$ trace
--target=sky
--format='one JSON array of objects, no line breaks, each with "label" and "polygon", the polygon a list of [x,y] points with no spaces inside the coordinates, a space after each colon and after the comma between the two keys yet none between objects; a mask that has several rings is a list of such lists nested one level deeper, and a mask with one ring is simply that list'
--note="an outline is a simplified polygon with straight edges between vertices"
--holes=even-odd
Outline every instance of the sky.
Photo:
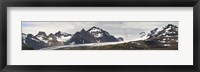
[{"label": "sky", "polygon": [[36,35],[39,31],[43,31],[46,32],[47,35],[51,33],[53,33],[53,34],[59,31],[68,33],[73,34],[76,32],[81,30],[82,29],[88,30],[89,29],[94,26],[98,27],[108,32],[112,35],[116,37],[121,37],[125,39],[123,40],[132,40],[136,39],[140,37],[139,33],[143,32],[148,33],[152,30],[156,28],[165,26],[169,24],[172,24],[178,26],[178,21],[64,21],[60,22],[48,21],[22,21],[22,33],[29,34],[31,34]]}]

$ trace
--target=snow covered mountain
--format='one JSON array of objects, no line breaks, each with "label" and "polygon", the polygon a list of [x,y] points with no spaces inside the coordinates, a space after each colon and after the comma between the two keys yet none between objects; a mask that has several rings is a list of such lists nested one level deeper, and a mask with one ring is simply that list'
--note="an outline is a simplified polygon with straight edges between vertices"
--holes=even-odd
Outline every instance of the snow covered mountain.
[{"label": "snow covered mountain", "polygon": [[[93,27],[86,31],[90,33],[89,34],[93,36],[94,38],[95,36],[95,38],[98,43],[101,42],[118,42],[119,40],[112,35],[111,35],[106,31],[98,27],[93,26]],[[122,38],[122,40],[123,40],[123,39]]]},{"label": "snow covered mountain", "polygon": [[41,31],[39,31],[37,35],[35,37],[40,40],[46,43],[48,42],[48,37],[45,32]]},{"label": "snow covered mountain", "polygon": [[26,47],[30,47],[36,49],[38,49],[51,46],[57,46],[64,45],[64,42],[66,42],[70,39],[72,35],[64,32],[61,32],[59,31],[54,34],[50,33],[48,36],[45,32],[42,31],[39,31],[38,34],[35,35],[35,36],[31,34],[28,34],[22,33],[22,46]]},{"label": "snow covered mountain", "polygon": [[[76,32],[76,33],[72,35],[73,34],[67,34],[69,33],[59,31],[55,33],[56,34],[51,33],[48,35],[44,32],[43,31],[39,31],[38,34],[37,33],[34,37],[32,34],[28,34],[30,35],[27,39],[27,35],[23,33],[22,34],[22,41],[24,45],[24,46],[28,46],[38,49],[44,47],[57,46],[66,45],[77,44],[94,43],[111,42],[116,42],[123,41],[123,38],[119,37],[121,38],[116,38],[112,35],[111,35],[106,31],[97,27],[93,27],[87,30],[87,31],[84,29],[80,30],[82,31]],[[28,40],[28,44],[27,42]]]},{"label": "snow covered mountain", "polygon": [[153,39],[163,37],[177,37],[178,35],[178,27],[174,25],[170,24],[168,24],[168,25],[161,28],[155,28],[155,29],[151,31],[152,32],[148,34],[149,38],[149,39]]},{"label": "snow covered mountain", "polygon": [[168,25],[163,27],[157,28],[154,29],[149,32],[151,33],[145,34],[145,32],[141,32],[140,34],[142,39],[149,41],[157,42],[161,43],[159,44],[166,47],[173,47],[171,46],[176,47],[178,44],[178,27],[177,26],[172,24],[168,24]]},{"label": "snow covered mountain", "polygon": [[72,34],[69,34],[65,32],[64,32],[59,31],[54,34],[54,35],[59,42],[67,42],[72,36]]},{"label": "snow covered mountain", "polygon": [[26,34],[22,33],[22,45],[23,47],[27,47],[37,49],[45,47],[49,46],[44,42],[39,39],[35,36],[34,36],[31,34]]},{"label": "snow covered mountain", "polygon": [[[90,43],[94,43],[109,42],[116,42],[121,41],[119,40],[112,35],[111,35],[106,31],[97,27],[96,28],[95,26],[91,28],[86,31],[87,30],[83,29],[79,32],[76,32],[69,41],[68,44],[79,44]],[[122,40],[124,39],[120,39]]]},{"label": "snow covered mountain", "polygon": [[103,36],[104,32],[106,35],[109,35],[108,32],[105,31],[99,28],[94,26],[95,27],[90,28],[88,31],[90,34],[96,38],[104,37]]}]

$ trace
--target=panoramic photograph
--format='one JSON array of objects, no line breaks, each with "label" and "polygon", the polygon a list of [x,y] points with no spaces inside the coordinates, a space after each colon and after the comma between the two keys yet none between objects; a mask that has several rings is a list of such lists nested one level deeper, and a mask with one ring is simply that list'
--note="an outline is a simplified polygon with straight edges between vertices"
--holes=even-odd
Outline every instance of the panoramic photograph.
[{"label": "panoramic photograph", "polygon": [[22,21],[21,24],[21,28],[22,28],[21,32],[22,44],[22,50],[178,50],[178,21]]}]

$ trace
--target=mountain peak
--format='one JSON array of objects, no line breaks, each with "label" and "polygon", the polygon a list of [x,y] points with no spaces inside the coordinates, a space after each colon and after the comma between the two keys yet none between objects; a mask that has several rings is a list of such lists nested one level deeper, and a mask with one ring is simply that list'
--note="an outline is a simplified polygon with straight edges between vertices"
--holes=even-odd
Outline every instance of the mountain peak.
[{"label": "mountain peak", "polygon": [[89,33],[96,38],[102,37],[104,32],[105,31],[101,29],[98,27],[94,26],[88,30]]},{"label": "mountain peak", "polygon": [[85,32],[85,31],[84,27],[81,31],[81,32]]},{"label": "mountain peak", "polygon": [[87,31],[101,31],[103,30],[98,27],[94,26],[92,27]]},{"label": "mountain peak", "polygon": [[151,30],[149,34],[148,33],[149,39],[155,38],[162,37],[168,36],[167,37],[171,36],[175,36],[178,35],[178,27],[177,26],[172,24],[167,24],[169,25],[164,26],[161,28],[156,28],[153,30]]},{"label": "mountain peak", "polygon": [[43,31],[39,31],[38,33],[39,35],[42,34],[47,34]]},{"label": "mountain peak", "polygon": [[24,33],[22,33],[22,35],[27,35]]},{"label": "mountain peak", "polygon": [[169,26],[174,26],[176,25],[170,24],[166,25]]},{"label": "mountain peak", "polygon": [[179,28],[177,26],[172,24],[168,24],[165,28],[170,28],[175,29]]},{"label": "mountain peak", "polygon": [[38,31],[41,32],[45,32],[43,31]]},{"label": "mountain peak", "polygon": [[149,39],[161,37],[166,35],[167,36],[172,35],[170,34],[177,35],[178,33],[178,27],[175,25],[171,24],[167,24],[167,25],[161,27],[155,28],[149,32],[148,33],[142,32],[138,35],[140,35],[140,38],[145,39]]},{"label": "mountain peak", "polygon": [[27,37],[35,37],[31,34],[27,34]]},{"label": "mountain peak", "polygon": [[104,29],[102,29],[98,27],[94,26],[92,27],[86,31],[84,30],[86,29],[82,29],[81,31],[75,33],[69,41],[69,44],[77,44],[92,43],[107,42],[114,42],[123,41],[123,38],[119,38],[119,40],[113,36],[111,34],[110,36],[108,32],[103,30]]},{"label": "mountain peak", "polygon": [[60,37],[62,35],[61,32],[62,31],[59,31],[57,32],[53,35]]},{"label": "mountain peak", "polygon": [[47,34],[45,32],[41,31],[40,30],[36,36],[45,37],[47,37]]},{"label": "mountain peak", "polygon": [[56,32],[59,33],[61,33],[61,31]]},{"label": "mountain peak", "polygon": [[51,33],[47,36],[51,36],[49,37],[53,36],[55,36]]},{"label": "mountain peak", "polygon": [[177,45],[174,45],[178,43],[178,27],[177,26],[172,24],[167,24],[169,25],[163,26],[162,28],[158,28],[161,30],[157,30],[156,33],[152,34],[154,33],[149,33],[148,37],[149,36],[150,37],[146,40],[151,41],[155,41],[160,42],[162,46],[167,47],[171,46],[172,47]]}]

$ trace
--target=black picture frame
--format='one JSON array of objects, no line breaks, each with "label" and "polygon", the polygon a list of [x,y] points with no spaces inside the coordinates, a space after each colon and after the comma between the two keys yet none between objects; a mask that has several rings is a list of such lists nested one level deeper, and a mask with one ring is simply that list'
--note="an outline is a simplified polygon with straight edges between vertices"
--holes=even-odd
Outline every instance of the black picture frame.
[{"label": "black picture frame", "polygon": [[[5,72],[79,72],[83,71],[94,72],[94,71],[99,72],[105,71],[114,72],[199,72],[200,58],[199,51],[200,53],[199,44],[199,34],[200,25],[199,27],[200,19],[200,4],[199,0],[0,0],[1,1],[0,8],[0,14],[1,12],[0,21],[0,67],[0,71]],[[193,54],[193,65],[77,65],[67,65],[63,66],[49,65],[7,65],[7,7],[193,7],[193,35]]]}]

